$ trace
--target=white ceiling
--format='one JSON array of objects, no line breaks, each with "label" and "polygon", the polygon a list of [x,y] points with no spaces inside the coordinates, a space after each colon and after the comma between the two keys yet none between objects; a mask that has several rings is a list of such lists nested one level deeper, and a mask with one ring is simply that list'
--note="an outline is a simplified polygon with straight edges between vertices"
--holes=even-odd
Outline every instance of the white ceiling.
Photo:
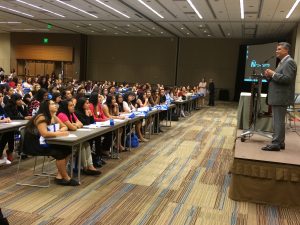
[{"label": "white ceiling", "polygon": [[[274,37],[274,35],[279,38],[283,37],[291,31],[300,20],[300,3],[297,7],[289,19],[285,18],[288,12],[295,2],[295,0],[244,0],[245,14],[245,19],[242,20],[240,14],[240,0],[192,0],[195,6],[203,17],[203,20],[198,17],[186,0],[143,0],[164,17],[163,19],[152,12],[143,5],[137,0],[102,0],[103,2],[129,16],[131,18],[127,18],[96,2],[96,0],[60,0],[66,3],[73,5],[98,17],[96,18],[60,3],[55,0],[22,0],[25,2],[39,6],[64,16],[64,18],[58,16],[32,7],[19,2],[15,0],[0,0],[0,32],[4,33],[9,32],[37,32],[60,33],[80,33],[90,35],[140,36],[163,37],[179,36],[177,37],[224,38],[263,38]],[[34,16],[33,18],[3,9],[1,6],[7,7]],[[1,22],[22,22],[18,24],[6,24]],[[50,30],[46,25],[50,23],[54,26]]]}]

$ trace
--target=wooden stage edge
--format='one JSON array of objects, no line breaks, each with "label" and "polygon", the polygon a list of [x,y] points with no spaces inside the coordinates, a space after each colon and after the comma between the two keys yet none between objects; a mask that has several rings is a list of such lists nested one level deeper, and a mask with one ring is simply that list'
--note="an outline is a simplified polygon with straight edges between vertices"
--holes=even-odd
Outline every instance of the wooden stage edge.
[{"label": "wooden stage edge", "polygon": [[[293,207],[300,208],[300,197],[299,193],[300,187],[300,136],[294,131],[287,129],[286,132],[286,146],[285,150],[277,151],[265,151],[261,150],[262,147],[270,143],[271,140],[265,137],[255,134],[250,139],[243,142],[239,139],[236,140],[235,146],[234,159],[230,170],[231,176],[231,180],[229,190],[229,196],[232,200],[257,203],[283,207]],[[237,130],[237,136],[241,135],[241,130]],[[300,133],[300,125],[297,128],[298,133]]]},{"label": "wooden stage edge", "polygon": [[[300,136],[294,131],[290,129],[286,129],[285,150],[277,151],[264,151],[260,149],[269,143],[270,145],[271,139],[255,134],[249,139],[242,143],[240,138],[236,140],[235,147],[234,158],[261,161],[273,163],[280,163],[294,165],[300,165]],[[237,130],[237,138],[242,132],[242,130]],[[297,128],[298,133],[300,134],[300,125]]]}]

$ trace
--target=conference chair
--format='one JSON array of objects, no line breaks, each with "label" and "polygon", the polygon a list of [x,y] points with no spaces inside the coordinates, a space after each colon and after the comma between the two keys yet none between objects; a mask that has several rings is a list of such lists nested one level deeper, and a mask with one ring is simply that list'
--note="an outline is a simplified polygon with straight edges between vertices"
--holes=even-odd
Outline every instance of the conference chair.
[{"label": "conference chair", "polygon": [[[297,118],[299,121],[299,117],[297,117],[297,113],[300,109],[300,93],[295,93],[294,102],[292,105],[288,106],[287,110],[287,114],[286,120],[290,121],[289,122],[289,128],[290,128],[294,131],[296,131],[296,122]],[[292,124],[293,121],[293,126]]]},{"label": "conference chair", "polygon": [[[55,174],[48,173],[47,171],[49,171],[50,167],[51,160],[50,156],[42,155],[41,154],[37,155],[30,155],[34,157],[33,175],[30,180],[31,182],[25,182],[24,178],[22,182],[20,179],[20,170],[21,162],[25,155],[29,156],[28,155],[28,154],[23,152],[23,147],[25,130],[25,126],[23,126],[19,128],[20,136],[18,145],[19,151],[19,158],[17,171],[16,180],[16,185],[27,186],[35,187],[46,188],[50,186],[50,179],[51,177],[55,177]],[[47,180],[47,182],[45,185],[39,184],[35,184],[32,182],[37,180],[37,179],[32,178],[35,177],[41,177],[46,178],[42,180]],[[43,161],[40,170],[42,171],[38,172],[37,171],[37,165],[38,157],[43,157]],[[28,179],[29,178],[25,179],[28,180]]]}]

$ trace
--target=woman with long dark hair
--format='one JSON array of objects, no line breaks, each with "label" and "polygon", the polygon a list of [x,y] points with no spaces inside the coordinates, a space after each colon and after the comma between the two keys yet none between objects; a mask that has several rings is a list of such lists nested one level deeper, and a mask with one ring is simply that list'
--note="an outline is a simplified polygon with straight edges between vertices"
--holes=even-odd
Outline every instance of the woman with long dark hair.
[{"label": "woman with long dark hair", "polygon": [[103,102],[103,96],[102,96],[95,92],[92,92],[90,97],[89,100],[91,104],[90,105],[90,109],[93,114],[95,122],[102,122],[107,120],[110,119],[106,117],[103,111],[102,100]]},{"label": "woman with long dark hair", "polygon": [[[58,118],[66,125],[68,129],[72,131],[76,131],[78,128],[82,128],[84,126],[83,125],[80,120],[79,120],[75,114],[75,112],[74,103],[70,100],[65,100],[61,102],[58,113]],[[102,172],[96,170],[93,165],[91,150],[89,142],[84,142],[83,144],[82,142],[81,158],[83,166],[83,172],[88,175],[98,175]]]},{"label": "woman with long dark hair", "polygon": [[68,160],[72,150],[71,147],[68,147],[59,145],[47,144],[45,138],[68,136],[69,132],[68,133],[67,128],[56,115],[58,108],[58,104],[51,100],[46,100],[41,103],[39,109],[35,116],[30,120],[25,129],[25,134],[23,146],[23,153],[31,155],[46,155],[51,156],[56,159],[56,164],[58,171],[57,176],[56,174],[55,182],[60,185],[71,186],[76,186],[80,184],[75,180],[70,178],[67,172],[66,167]]},{"label": "woman with long dark hair", "polygon": [[39,108],[40,104],[42,101],[47,99],[48,97],[48,91],[46,89],[42,88],[38,90],[34,96],[34,97],[31,102],[29,108],[28,114],[31,116],[34,116],[37,112]]},{"label": "woman with long dark hair", "polygon": [[[103,111],[102,100],[103,102],[103,96],[95,92],[92,92],[90,97],[89,100],[90,104],[89,105],[90,110],[94,118],[95,122],[100,122],[107,121],[109,118],[106,117]],[[111,138],[112,138],[112,134],[111,132],[103,135],[104,138],[102,142],[97,142],[95,143],[96,153],[99,156],[109,156],[110,148],[112,143]]]},{"label": "woman with long dark hair", "polygon": [[[135,95],[136,97],[135,93],[131,92],[127,92],[124,96],[123,107],[124,107],[124,111],[127,113],[137,110],[137,106],[135,98],[136,98]],[[141,142],[146,142],[149,140],[144,138],[141,130],[142,126],[142,122],[141,120],[134,123],[135,125],[135,129],[138,137]]]},{"label": "woman with long dark hair", "polygon": [[[103,111],[106,117],[110,118],[111,119],[119,119],[123,120],[126,118],[123,116],[119,115],[119,106],[116,102],[116,98],[115,95],[110,95],[110,93],[107,97],[105,104],[103,104]],[[121,139],[122,138],[118,138],[118,146],[120,151],[125,151],[125,147],[123,145],[122,147]],[[118,132],[119,137],[121,137],[123,132],[123,130],[121,129],[119,129],[119,134]]]},{"label": "woman with long dark hair", "polygon": [[[31,116],[28,116],[26,109],[23,108],[23,105],[22,96],[18,94],[13,94],[7,105],[4,108],[4,109],[6,116],[12,120],[27,120],[31,119]],[[0,155],[2,156],[3,151],[6,145],[7,143],[8,145],[8,149],[6,152],[7,158],[10,162],[13,161],[14,141],[14,131],[10,132],[6,132],[1,136],[0,149]]]}]

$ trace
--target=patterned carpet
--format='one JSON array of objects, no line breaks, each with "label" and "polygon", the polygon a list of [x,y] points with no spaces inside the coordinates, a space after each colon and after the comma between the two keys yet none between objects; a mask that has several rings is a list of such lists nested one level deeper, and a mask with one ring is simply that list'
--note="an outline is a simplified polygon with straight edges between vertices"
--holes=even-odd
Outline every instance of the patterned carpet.
[{"label": "patterned carpet", "polygon": [[[11,224],[59,224],[63,225],[70,224],[136,224],[140,225],[153,224],[166,225],[164,224],[239,225],[293,225],[300,224],[300,210],[274,207],[233,201],[228,198],[228,189],[230,181],[229,169],[232,161],[236,127],[236,104],[228,103],[219,103],[217,107],[194,111],[192,116],[172,124],[172,128],[162,128],[166,131],[161,135],[155,135],[151,141],[128,153],[121,153],[121,160],[109,160],[107,165],[101,169],[102,175],[97,178],[83,176],[82,185],[78,187],[61,187],[52,183],[50,188],[44,189],[14,186],[16,165],[9,167],[0,167],[0,205]],[[26,160],[21,176],[30,177],[30,166],[31,160]]]}]

